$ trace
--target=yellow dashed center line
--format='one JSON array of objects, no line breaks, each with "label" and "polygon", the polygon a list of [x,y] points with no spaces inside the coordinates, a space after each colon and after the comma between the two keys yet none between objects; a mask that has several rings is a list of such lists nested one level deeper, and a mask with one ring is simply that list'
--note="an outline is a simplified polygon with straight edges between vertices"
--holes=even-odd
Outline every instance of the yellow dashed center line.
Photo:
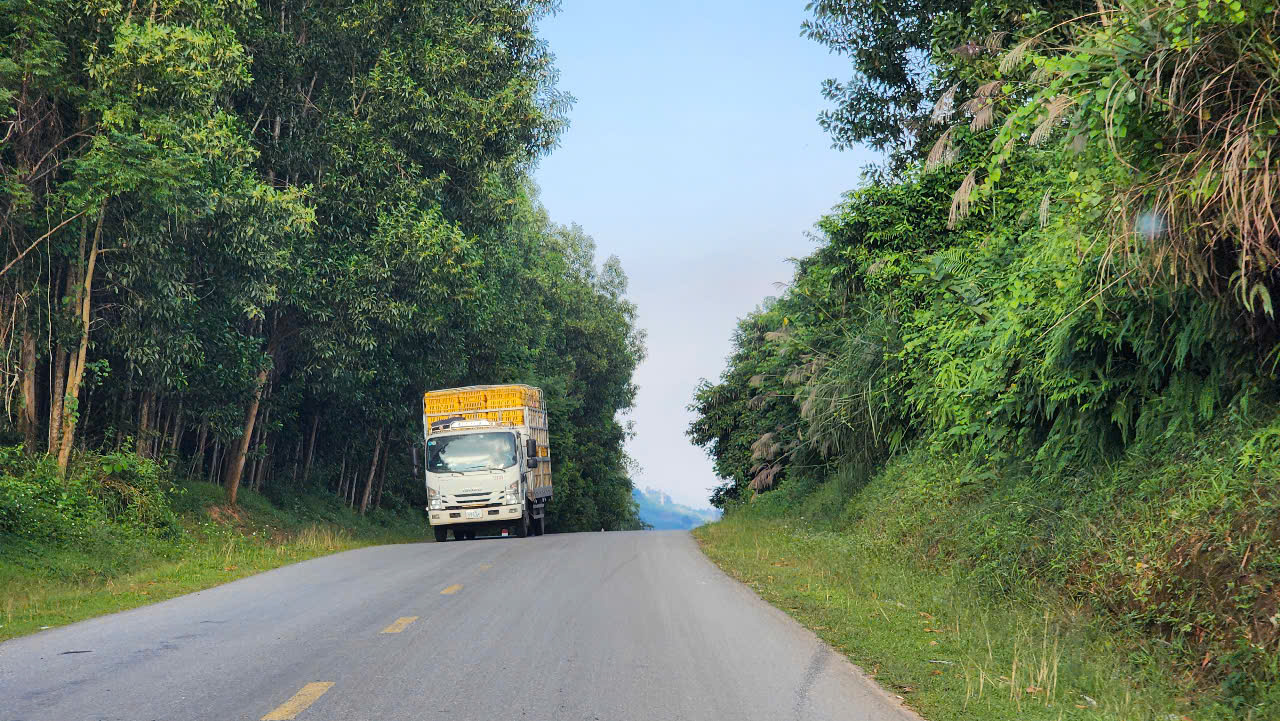
[{"label": "yellow dashed center line", "polygon": [[283,704],[261,718],[261,721],[290,721],[310,706],[335,684],[331,682],[314,682],[306,685],[291,698]]},{"label": "yellow dashed center line", "polygon": [[414,616],[410,617],[402,617],[398,619],[393,623],[384,629],[380,632],[386,634],[393,633],[400,633],[409,625],[418,619],[420,617]]},{"label": "yellow dashed center line", "polygon": [[441,595],[452,595],[456,593],[463,588],[463,584],[454,584],[447,587],[441,591]]}]

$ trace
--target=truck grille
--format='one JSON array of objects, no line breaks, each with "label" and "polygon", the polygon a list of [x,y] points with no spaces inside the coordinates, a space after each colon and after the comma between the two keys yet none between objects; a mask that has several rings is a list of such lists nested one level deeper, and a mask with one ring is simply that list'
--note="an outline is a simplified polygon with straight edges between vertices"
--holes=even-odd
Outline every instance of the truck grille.
[{"label": "truck grille", "polygon": [[505,490],[489,491],[478,491],[471,490],[462,492],[441,494],[444,508],[450,510],[457,510],[483,508],[503,505]]}]

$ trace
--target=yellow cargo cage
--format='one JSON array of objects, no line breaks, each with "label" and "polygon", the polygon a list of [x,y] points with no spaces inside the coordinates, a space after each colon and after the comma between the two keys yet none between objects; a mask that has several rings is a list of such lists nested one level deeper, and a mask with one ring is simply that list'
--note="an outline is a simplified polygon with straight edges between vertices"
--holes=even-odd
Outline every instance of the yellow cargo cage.
[{"label": "yellow cargo cage", "polygon": [[542,408],[541,390],[529,385],[505,385],[473,386],[461,388],[430,391],[424,394],[424,415],[454,414],[470,411],[506,409],[522,407]]},{"label": "yellow cargo cage", "polygon": [[[521,384],[475,386],[431,391],[424,393],[423,409],[426,431],[430,436],[432,423],[446,419],[485,420],[505,424],[528,426],[537,440],[538,457],[549,458],[550,454],[547,432],[546,412],[542,400],[542,391],[538,388]],[[530,413],[532,417],[525,419],[526,412]]]}]

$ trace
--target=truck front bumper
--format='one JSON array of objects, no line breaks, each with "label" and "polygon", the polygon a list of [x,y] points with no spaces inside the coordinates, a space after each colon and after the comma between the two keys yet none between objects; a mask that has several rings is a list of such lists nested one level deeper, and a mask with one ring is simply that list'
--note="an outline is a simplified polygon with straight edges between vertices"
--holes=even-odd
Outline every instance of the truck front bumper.
[{"label": "truck front bumper", "polygon": [[428,510],[429,516],[429,525],[434,526],[451,525],[473,523],[507,522],[520,519],[525,509],[521,503],[516,505],[492,506],[479,508]]}]

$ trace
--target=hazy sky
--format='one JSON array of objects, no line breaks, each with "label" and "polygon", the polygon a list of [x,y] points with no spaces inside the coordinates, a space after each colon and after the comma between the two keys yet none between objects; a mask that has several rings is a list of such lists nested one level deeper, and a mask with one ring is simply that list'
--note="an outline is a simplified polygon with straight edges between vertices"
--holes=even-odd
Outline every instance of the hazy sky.
[{"label": "hazy sky", "polygon": [[815,245],[806,235],[816,220],[859,182],[860,169],[876,157],[868,151],[835,151],[815,119],[826,103],[819,92],[822,79],[849,75],[849,63],[799,35],[805,0],[738,0],[618,2],[611,0],[564,0],[561,12],[540,25],[561,70],[559,87],[577,97],[560,147],[542,161],[536,173],[545,204],[555,222],[581,224],[597,243],[598,260],[616,253],[630,278],[629,296],[638,306],[640,324],[647,332],[648,357],[635,374],[640,390],[632,418],[637,432],[628,449],[642,468],[636,484],[660,488],[682,503],[705,507],[709,489],[718,484],[705,451],[690,444],[684,433],[692,417],[686,409],[699,378],[717,379],[723,369],[734,324],[792,276],[787,258],[809,254]]}]

